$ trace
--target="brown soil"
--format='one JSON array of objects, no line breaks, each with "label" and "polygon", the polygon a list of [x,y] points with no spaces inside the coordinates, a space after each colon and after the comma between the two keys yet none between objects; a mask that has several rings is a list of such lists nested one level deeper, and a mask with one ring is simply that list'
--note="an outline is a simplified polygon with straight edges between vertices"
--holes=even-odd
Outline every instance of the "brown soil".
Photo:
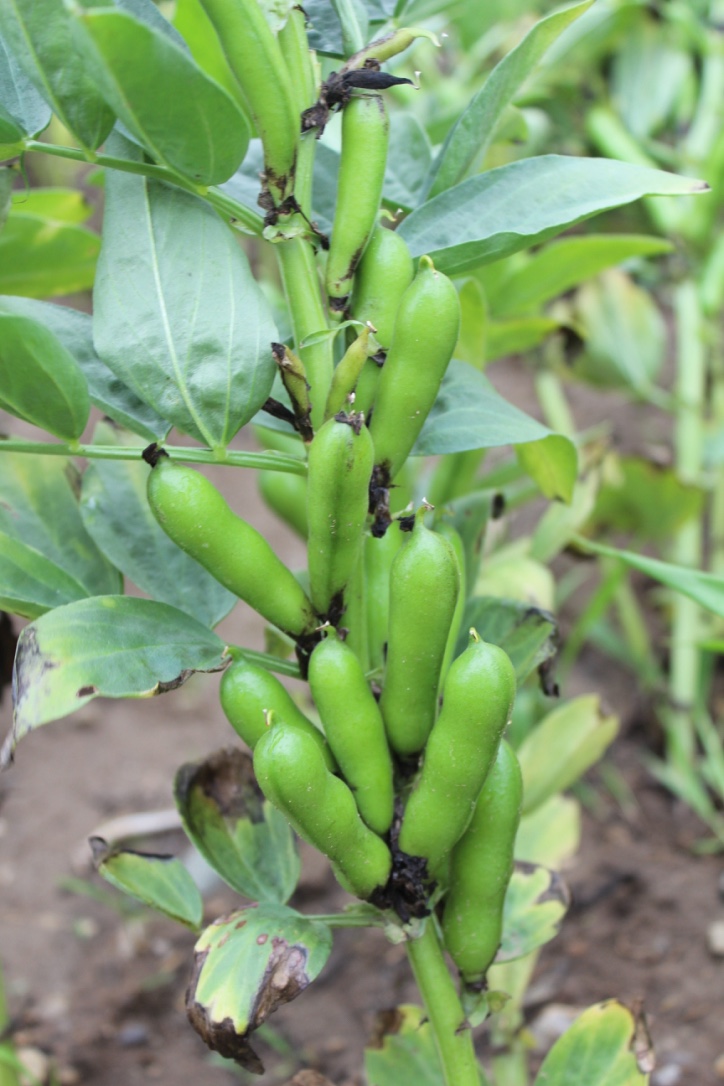
[{"label": "brown soil", "polygon": [[[79,892],[109,891],[83,863],[85,839],[109,816],[171,807],[171,781],[177,766],[229,743],[231,735],[214,696],[218,677],[196,677],[178,691],[150,702],[93,702],[74,717],[41,729],[21,742],[14,767],[0,780],[0,952],[17,1041],[50,1054],[64,1086],[134,1086],[152,1082],[165,1086],[212,1086],[244,1081],[233,1066],[215,1063],[186,1022],[182,1000],[190,969],[193,936],[144,912],[121,913],[122,897],[109,894],[115,908]],[[567,874],[575,903],[559,937],[542,955],[530,994],[529,1017],[543,1033],[575,1009],[614,996],[630,1003],[643,999],[659,1061],[652,1086],[712,1086],[724,1080],[723,959],[709,954],[708,926],[724,919],[718,858],[694,856],[691,846],[703,832],[692,816],[652,782],[639,762],[645,741],[633,713],[632,680],[592,654],[584,654],[563,694],[600,690],[622,715],[624,735],[610,757],[632,790],[635,802],[622,808],[611,799],[596,772],[589,778],[595,803],[587,812],[581,852]],[[301,1067],[316,1067],[338,1086],[362,1083],[362,1051],[377,1011],[416,998],[402,947],[389,946],[379,932],[345,931],[336,937],[334,953],[320,978],[298,1001],[272,1017],[274,1048],[259,1044],[269,1072],[258,1080],[262,1086],[285,1083]],[[318,858],[307,852],[297,903],[306,911],[328,911],[346,900]],[[239,475],[244,489],[233,501],[275,540],[288,562],[300,562],[299,546],[272,525],[250,488],[250,476],[221,471],[216,481]],[[260,627],[241,604],[220,629],[230,640],[261,647]],[[215,887],[206,902],[209,919],[236,905],[232,892]],[[514,370],[497,382],[522,406]],[[184,848],[181,836],[173,833],[152,847]],[[10,727],[8,698],[0,706],[0,732]],[[557,1015],[540,1013],[549,1004],[564,1005]],[[70,876],[84,880],[70,893],[66,882]],[[485,1031],[480,1032],[480,1052],[485,1055]]]}]

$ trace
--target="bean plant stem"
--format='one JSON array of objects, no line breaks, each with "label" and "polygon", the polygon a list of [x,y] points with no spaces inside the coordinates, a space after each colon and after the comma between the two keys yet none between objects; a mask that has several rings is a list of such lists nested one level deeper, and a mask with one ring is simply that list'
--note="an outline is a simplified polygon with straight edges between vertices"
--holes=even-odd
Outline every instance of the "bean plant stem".
[{"label": "bean plant stem", "polygon": [[484,1080],[474,1052],[471,1029],[467,1025],[454,983],[446,965],[438,933],[431,916],[421,936],[406,943],[409,960],[428,1016],[442,1064],[446,1086],[480,1086]]},{"label": "bean plant stem", "polygon": [[[253,452],[238,450],[226,450],[221,458],[211,450],[202,448],[168,446],[164,445],[164,450],[170,458],[184,462],[244,467],[261,470],[269,470],[301,475],[306,475],[306,464],[298,458],[274,452]],[[74,443],[36,442],[10,438],[5,440],[0,439],[0,453],[6,452],[58,456],[76,456],[92,459],[138,461],[145,446],[110,446]]]},{"label": "bean plant stem", "polygon": [[[702,459],[702,440],[706,370],[705,352],[702,337],[702,324],[696,287],[692,280],[686,280],[677,286],[674,299],[677,359],[676,389],[678,404],[674,438],[677,475],[683,483],[699,484]],[[692,716],[697,696],[700,666],[698,643],[700,632],[700,612],[697,603],[677,593],[672,597],[672,634],[669,691],[673,707],[666,715],[668,754],[672,763],[682,769],[690,769],[695,755],[695,735]],[[701,569],[703,558],[703,537],[700,519],[693,516],[680,527],[673,541],[671,559],[679,565]]]},{"label": "bean plant stem", "polygon": [[332,0],[336,13],[341,25],[344,50],[347,57],[362,49],[365,43],[362,29],[359,23],[353,0]]}]

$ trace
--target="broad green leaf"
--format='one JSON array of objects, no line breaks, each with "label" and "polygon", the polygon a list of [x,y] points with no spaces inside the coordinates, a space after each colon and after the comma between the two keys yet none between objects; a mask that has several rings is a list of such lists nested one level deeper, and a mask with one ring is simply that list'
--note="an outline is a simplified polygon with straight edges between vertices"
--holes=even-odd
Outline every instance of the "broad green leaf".
[{"label": "broad green leaf", "polygon": [[496,957],[496,963],[512,961],[526,956],[556,937],[570,902],[570,894],[564,882],[555,871],[530,863],[517,862],[506,893],[504,908],[502,941]]},{"label": "broad green leaf", "polygon": [[86,377],[91,402],[107,416],[148,440],[163,441],[172,426],[161,418],[114,374],[97,355],[93,343],[91,315],[63,306],[18,296],[0,296],[0,311],[27,317],[37,321],[49,329],[63,346],[75,359]]},{"label": "broad green leaf", "polygon": [[96,234],[79,225],[53,221],[12,208],[4,228],[0,234],[0,294],[24,295],[30,297],[44,298],[69,294],[89,289],[93,284],[96,262],[100,248],[100,240]]},{"label": "broad green leaf", "polygon": [[26,136],[35,137],[46,128],[51,118],[51,110],[25,73],[6,36],[0,27],[0,159],[13,157],[21,152]]},{"label": "broad green leaf", "polygon": [[554,1045],[544,1060],[533,1086],[611,1086],[646,1086],[654,1065],[650,1044],[644,1022],[619,1002],[612,1000],[588,1008]]},{"label": "broad green leaf", "polygon": [[307,919],[284,905],[262,903],[222,916],[203,932],[195,947],[195,969],[186,997],[187,1014],[191,1023],[209,1047],[234,1060],[247,1070],[261,1075],[265,1068],[249,1042],[250,1035],[280,1006],[296,998],[318,975],[326,963],[332,944],[331,931],[325,924]]},{"label": "broad green leaf", "polygon": [[557,870],[578,851],[581,837],[581,813],[579,803],[573,797],[555,794],[529,814],[521,818],[515,844],[515,856],[517,860],[538,864]]},{"label": "broad green leaf", "polygon": [[86,590],[71,576],[31,546],[0,531],[0,609],[33,620],[52,608],[89,596]]},{"label": "broad green leaf", "polygon": [[544,496],[551,500],[560,500],[567,503],[571,502],[578,473],[578,459],[576,447],[570,439],[561,434],[552,434],[541,440],[517,444],[515,451],[519,462],[524,471],[532,478]]},{"label": "broad green leaf", "polygon": [[241,111],[246,113],[239,86],[229,66],[215,30],[200,0],[176,0],[173,18],[173,24],[183,37],[197,65],[221,86],[234,100]]},{"label": "broad green leaf", "polygon": [[616,559],[689,598],[720,617],[724,617],[724,577],[698,570],[675,565],[629,551],[618,549],[594,542],[579,536],[575,541],[581,549]]},{"label": "broad green leaf", "polygon": [[568,439],[551,433],[546,427],[503,399],[485,376],[468,364],[453,360],[448,368],[437,399],[427,419],[413,451],[413,455],[444,454],[511,444],[538,443],[553,436],[571,445],[575,457],[575,450]]},{"label": "broad green leaf", "polygon": [[573,372],[580,378],[597,387],[612,388],[628,388],[644,393],[655,380],[666,358],[668,333],[662,314],[650,294],[617,269],[609,269],[596,280],[581,287],[576,296],[575,307],[577,322],[585,341],[584,353],[576,359]]},{"label": "broad green leaf", "polygon": [[0,529],[5,535],[37,552],[68,576],[70,583],[81,586],[82,591],[73,597],[100,595],[120,592],[121,576],[96,547],[83,525],[78,504],[80,477],[72,464],[64,458],[3,452],[0,445]]},{"label": "broad green leaf", "polygon": [[9,45],[38,93],[43,97],[60,120],[87,149],[94,150],[104,141],[114,123],[114,114],[102,98],[92,74],[77,49],[72,32],[72,18],[63,0],[0,0],[0,20]]},{"label": "broad green leaf", "polygon": [[373,1086],[400,1086],[404,1083],[419,1086],[444,1086],[444,1076],[430,1023],[423,1008],[410,1004],[404,1004],[380,1016],[379,1028],[375,1031],[377,1039],[374,1047],[366,1047],[364,1055],[364,1064],[367,1081]]},{"label": "broad green leaf", "polygon": [[551,503],[539,521],[530,540],[530,556],[547,565],[566,547],[588,519],[594,506],[599,484],[599,474],[595,471],[591,471],[576,483],[570,504]]},{"label": "broad green leaf", "polygon": [[461,181],[476,161],[480,162],[505,109],[512,101],[516,93],[560,33],[591,6],[593,0],[586,0],[549,15],[537,22],[518,45],[502,59],[491,73],[483,86],[471,100],[449,133],[430,171],[424,191],[426,196],[435,196]]},{"label": "broad green leaf", "polygon": [[[83,474],[81,512],[86,529],[101,551],[136,585],[154,599],[178,608],[208,627],[215,627],[231,610],[238,600],[202,567],[172,542],[153,516],[146,496],[149,467],[141,460],[140,449],[136,460],[93,460]],[[138,445],[138,441],[128,434],[123,435],[105,422],[96,427],[94,442],[104,445]]]},{"label": "broad green leaf", "polygon": [[487,557],[484,566],[475,583],[474,592],[475,596],[488,596],[516,600],[552,612],[555,605],[555,580],[549,568],[530,556],[528,552],[529,542],[524,538],[499,548]]},{"label": "broad green leaf", "polygon": [[0,762],[8,761],[17,742],[36,727],[74,712],[95,697],[131,698],[150,697],[180,686],[193,672],[222,670],[226,663],[225,645],[214,633],[181,611],[155,601],[119,596],[98,596],[53,609],[21,631],[15,662],[15,713],[13,729],[0,755]]},{"label": "broad green leaf", "polygon": [[597,695],[586,695],[563,704],[547,715],[526,737],[517,752],[524,780],[524,813],[531,813],[554,795],[567,789],[591,767],[599,761],[618,733],[619,722],[617,717],[604,715]]},{"label": "broad green leaf", "polygon": [[602,234],[565,238],[554,242],[532,255],[523,267],[514,270],[502,280],[496,293],[490,300],[491,310],[496,318],[525,313],[534,309],[609,268],[635,257],[655,256],[671,252],[674,246],[668,239],[635,235]]},{"label": "broad green leaf", "polygon": [[633,137],[643,141],[656,133],[673,113],[686,82],[692,75],[693,56],[686,49],[677,27],[649,16],[644,10],[622,38],[612,58],[610,80],[612,104]]},{"label": "broad green leaf", "polygon": [[108,177],[104,237],[94,297],[94,339],[99,355],[115,374],[162,417],[214,449],[222,449],[269,397],[275,371],[270,344],[278,338],[267,304],[232,233],[211,208],[195,196],[134,176],[114,173]]},{"label": "broad green leaf", "polygon": [[383,197],[386,204],[395,210],[399,207],[404,210],[410,210],[418,204],[431,158],[431,149],[428,137],[423,127],[412,113],[397,112],[390,115],[390,133],[389,150],[383,187]]},{"label": "broad green leaf", "polygon": [[93,207],[87,201],[82,191],[76,189],[56,187],[40,187],[14,191],[12,201],[13,205],[21,214],[32,214],[51,221],[77,224],[85,222],[93,213]]},{"label": "broad green leaf", "polygon": [[64,440],[73,441],[80,437],[88,420],[90,404],[86,379],[76,361],[49,330],[30,318],[0,312],[0,407]]},{"label": "broad green leaf", "polygon": [[703,509],[704,494],[701,489],[682,483],[673,471],[641,458],[610,455],[605,462],[601,486],[586,530],[598,535],[603,530],[632,533],[638,541],[649,541],[655,544],[670,538],[686,522],[700,516]]},{"label": "broad green leaf", "polygon": [[708,187],[705,182],[615,160],[545,155],[515,162],[473,177],[440,194],[413,212],[398,228],[415,258],[427,253],[440,271],[454,275],[541,243],[570,227],[601,212],[630,203],[644,196],[703,193]]},{"label": "broad green leaf", "polygon": [[559,321],[544,317],[522,317],[513,320],[503,321],[491,319],[487,323],[485,359],[486,364],[506,356],[525,353],[540,345],[549,335],[560,327]]},{"label": "broad green leaf", "polygon": [[100,92],[120,119],[157,161],[203,185],[217,184],[228,179],[242,161],[248,145],[249,131],[245,117],[223,88],[199,68],[188,53],[162,32],[124,12],[108,8],[83,9],[75,6],[75,39]]},{"label": "broad green leaf", "polygon": [[90,841],[97,870],[110,884],[196,932],[200,930],[203,918],[203,899],[190,874],[182,862],[174,857],[141,853],[128,849],[109,849],[103,838],[95,837]]},{"label": "broad green leaf", "polygon": [[267,801],[256,783],[250,755],[236,748],[218,751],[200,763],[181,766],[176,776],[174,789],[176,802],[187,834],[206,861],[236,892],[249,899],[268,903],[285,904],[296,888],[301,869],[293,832],[285,818]]},{"label": "broad green leaf", "polygon": [[531,673],[553,657],[557,649],[557,624],[555,618],[549,613],[514,600],[500,599],[493,597],[471,597],[466,606],[456,649],[457,654],[463,651],[468,642],[468,630],[474,626],[482,640],[498,645],[503,648],[511,659],[515,668],[519,687]]},{"label": "broad green leaf", "polygon": [[336,10],[330,0],[309,0],[305,9],[308,21],[308,38],[310,48],[323,55],[338,57],[344,57],[344,50],[341,25]]}]

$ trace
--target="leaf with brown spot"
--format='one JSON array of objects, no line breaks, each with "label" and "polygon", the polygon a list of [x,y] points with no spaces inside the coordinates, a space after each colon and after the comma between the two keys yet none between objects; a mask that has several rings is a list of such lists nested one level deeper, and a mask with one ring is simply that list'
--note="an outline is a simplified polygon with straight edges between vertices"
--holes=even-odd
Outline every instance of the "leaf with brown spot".
[{"label": "leaf with brown spot", "polygon": [[495,962],[511,961],[525,956],[555,937],[570,903],[570,894],[566,884],[557,872],[532,863],[517,861],[505,898],[502,941]]},{"label": "leaf with brown spot", "polygon": [[201,762],[182,766],[175,779],[175,798],[186,832],[199,851],[219,875],[236,891],[251,900],[283,904],[292,896],[299,877],[300,863],[293,834],[286,820],[265,798],[254,778],[251,756],[236,747],[216,752]]},{"label": "leaf with brown spot", "polygon": [[307,919],[285,905],[263,904],[237,911],[220,918],[203,932],[195,947],[195,968],[186,996],[187,1013],[191,1023],[209,1047],[256,1074],[263,1074],[263,1065],[250,1043],[250,1036],[278,1007],[293,1000],[316,978],[327,961],[332,945],[331,931],[325,924]]},{"label": "leaf with brown spot", "polygon": [[646,1086],[649,1080],[648,1072],[653,1069],[653,1057],[647,1044],[643,1067],[637,1058],[640,1017],[621,1003],[611,1000],[589,1007],[559,1039],[548,1053],[535,1080],[535,1086],[581,1086],[585,1080],[585,1086]]}]

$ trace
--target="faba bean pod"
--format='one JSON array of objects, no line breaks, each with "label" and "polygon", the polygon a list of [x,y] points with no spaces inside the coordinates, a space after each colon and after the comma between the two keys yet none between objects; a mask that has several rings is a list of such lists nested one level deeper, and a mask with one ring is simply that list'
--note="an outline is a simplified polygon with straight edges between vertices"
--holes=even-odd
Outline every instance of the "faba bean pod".
[{"label": "faba bean pod", "polygon": [[370,429],[375,444],[375,461],[381,480],[392,481],[410,453],[438,394],[441,383],[457,342],[460,322],[460,305],[455,287],[447,277],[435,269],[429,257],[421,257],[417,276],[402,297],[394,327],[392,342],[377,385]]},{"label": "faba bean pod", "polygon": [[446,897],[442,923],[445,945],[467,985],[481,984],[494,959],[501,941],[505,895],[513,869],[515,839],[520,819],[523,791],[522,775],[515,752],[504,740],[479,796],[470,825],[453,850],[450,871],[450,887]]},{"label": "faba bean pod", "polygon": [[298,120],[294,103],[294,94],[278,43],[268,24],[259,0],[201,0],[202,6],[216,31],[229,67],[238,83],[263,145],[266,183],[274,205],[278,205],[293,193],[298,139]]},{"label": "faba bean pod", "polygon": [[310,659],[308,677],[311,691],[323,724],[328,742],[345,779],[353,792],[359,812],[369,827],[381,836],[388,832],[392,823],[394,803],[393,767],[382,718],[376,701],[366,680],[363,669],[354,651],[332,631],[314,649]]},{"label": "faba bean pod", "polygon": [[375,337],[383,350],[387,351],[391,344],[396,317],[403,295],[413,280],[413,262],[407,245],[401,235],[377,223],[370,238],[356,272],[350,310],[355,319],[371,323],[376,329]]},{"label": "faba bean pod", "polygon": [[[460,589],[447,640],[440,677],[440,683],[442,684],[455,654],[466,604],[467,593],[466,578],[465,553],[463,542],[457,530],[449,521],[441,520],[435,524],[435,530],[449,541],[455,553],[460,574]],[[288,476],[295,479],[299,477]]]},{"label": "faba bean pod", "polygon": [[347,785],[327,769],[322,755],[311,737],[279,721],[273,724],[258,742],[254,751],[254,769],[259,785],[266,796],[287,818],[298,834],[330,859],[335,874],[342,887],[366,901],[387,882],[391,868],[391,854],[386,844],[361,819],[352,793]]},{"label": "faba bean pod", "polygon": [[368,324],[351,344],[335,369],[325,408],[325,419],[329,419],[339,412],[350,409],[350,396],[354,393],[360,375],[368,357],[370,333],[376,331],[372,325]]},{"label": "faba bean pod", "polygon": [[515,671],[507,654],[499,647],[479,640],[473,630],[470,645],[451,665],[444,684],[442,709],[426,744],[422,770],[406,805],[399,837],[399,847],[408,854],[427,858],[430,878],[439,878],[448,855],[467,828],[484,782],[495,760],[502,735],[511,715],[516,687]]},{"label": "faba bean pod", "polygon": [[295,638],[312,633],[319,622],[310,601],[292,573],[277,556],[269,544],[257,530],[233,512],[215,486],[199,471],[175,462],[152,446],[144,454],[153,466],[148,479],[147,490],[151,510],[166,534],[183,550],[202,565],[222,584],[274,625]]},{"label": "faba bean pod", "polygon": [[325,423],[317,432],[309,448],[307,488],[308,544],[308,565],[311,599],[320,616],[340,615],[344,605],[343,598],[344,590],[355,568],[361,548],[368,503],[368,489],[373,460],[372,442],[362,416],[341,413]]},{"label": "faba bean pod", "polygon": [[385,103],[379,94],[351,98],[344,109],[342,120],[342,142],[335,214],[326,269],[326,285],[332,311],[339,314],[343,311],[352,288],[354,274],[374,226],[381,199],[388,147],[389,127]]},{"label": "faba bean pod", "polygon": [[390,572],[392,564],[403,542],[403,534],[393,526],[382,538],[367,536],[364,543],[364,556],[366,599],[365,603],[367,620],[369,664],[373,671],[382,671],[385,662],[390,606]]},{"label": "faba bean pod", "polygon": [[414,755],[422,750],[435,720],[439,679],[450,628],[460,589],[460,574],[454,551],[450,543],[439,534],[426,528],[420,512],[416,517],[413,529],[393,560],[390,569],[390,592],[386,671],[380,705],[391,747],[402,756]]},{"label": "faba bean pod", "polygon": [[308,529],[306,510],[306,484],[304,478],[290,473],[265,470],[258,473],[258,484],[260,492],[265,502],[273,512],[303,539],[307,539]]},{"label": "faba bean pod", "polygon": [[220,698],[222,708],[229,722],[240,737],[253,751],[258,741],[267,731],[267,714],[271,713],[273,719],[302,730],[312,738],[320,750],[329,769],[333,771],[337,768],[334,758],[322,732],[305,716],[281,682],[267,670],[242,658],[233,662],[225,671],[221,681]]}]

